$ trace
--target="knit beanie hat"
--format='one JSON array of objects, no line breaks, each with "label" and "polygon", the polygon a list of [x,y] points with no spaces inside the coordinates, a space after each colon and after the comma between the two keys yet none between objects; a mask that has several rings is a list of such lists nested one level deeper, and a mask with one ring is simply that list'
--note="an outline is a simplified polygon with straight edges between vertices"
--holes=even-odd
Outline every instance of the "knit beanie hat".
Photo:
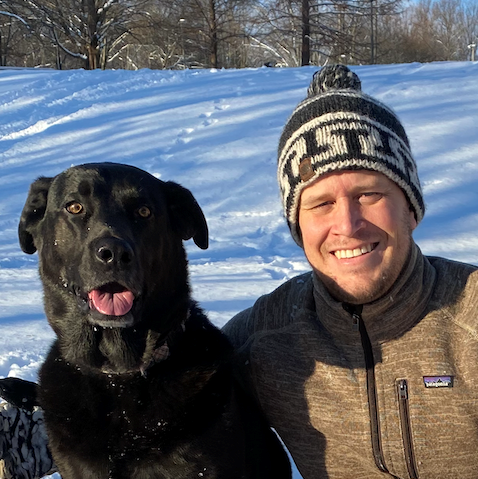
[{"label": "knit beanie hat", "polygon": [[408,139],[402,124],[392,110],[373,98],[361,92],[361,82],[357,75],[343,65],[325,66],[315,74],[308,89],[308,97],[298,105],[288,120],[280,138],[278,152],[278,178],[285,216],[294,239],[298,245],[302,247],[302,242],[298,224],[298,209],[302,190],[320,177],[330,172],[345,170],[370,170],[382,173],[402,189],[419,224],[423,217],[425,208],[415,161],[412,156]]}]

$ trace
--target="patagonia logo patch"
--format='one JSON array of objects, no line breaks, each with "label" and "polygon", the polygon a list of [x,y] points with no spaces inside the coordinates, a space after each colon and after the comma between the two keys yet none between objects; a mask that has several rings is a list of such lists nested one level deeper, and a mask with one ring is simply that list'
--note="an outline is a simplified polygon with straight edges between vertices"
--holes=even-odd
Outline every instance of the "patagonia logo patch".
[{"label": "patagonia logo patch", "polygon": [[452,376],[425,376],[423,377],[425,388],[449,388],[453,387],[454,377]]}]

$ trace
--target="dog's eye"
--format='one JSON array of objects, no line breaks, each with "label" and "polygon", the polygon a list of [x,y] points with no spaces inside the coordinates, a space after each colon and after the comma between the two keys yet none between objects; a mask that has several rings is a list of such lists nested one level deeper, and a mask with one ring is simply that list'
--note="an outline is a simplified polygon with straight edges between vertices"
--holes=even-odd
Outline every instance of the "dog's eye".
[{"label": "dog's eye", "polygon": [[71,202],[66,206],[66,210],[70,213],[75,215],[80,214],[83,210],[84,209],[82,204],[78,202]]},{"label": "dog's eye", "polygon": [[143,218],[148,218],[150,217],[152,213],[150,209],[146,206],[143,206],[139,208],[138,207],[137,214]]}]

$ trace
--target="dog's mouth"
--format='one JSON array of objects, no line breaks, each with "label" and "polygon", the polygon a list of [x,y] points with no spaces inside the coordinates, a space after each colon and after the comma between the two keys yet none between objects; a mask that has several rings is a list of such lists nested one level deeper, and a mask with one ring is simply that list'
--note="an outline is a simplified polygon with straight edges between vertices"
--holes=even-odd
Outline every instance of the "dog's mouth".
[{"label": "dog's mouth", "polygon": [[115,282],[106,284],[96,289],[91,290],[88,294],[88,303],[90,310],[100,313],[101,315],[119,318],[128,314],[133,307],[135,297],[134,293],[118,283]]}]

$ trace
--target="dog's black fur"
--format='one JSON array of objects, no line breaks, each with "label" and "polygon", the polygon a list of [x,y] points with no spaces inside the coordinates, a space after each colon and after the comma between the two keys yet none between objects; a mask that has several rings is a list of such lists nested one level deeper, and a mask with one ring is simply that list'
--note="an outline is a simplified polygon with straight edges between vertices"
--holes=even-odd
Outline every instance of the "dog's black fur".
[{"label": "dog's black fur", "polygon": [[[182,241],[192,238],[201,249],[208,247],[208,231],[203,213],[190,192],[176,183],[164,182],[137,168],[113,163],[75,166],[53,178],[41,178],[32,184],[20,221],[19,236],[22,249],[30,255],[38,250],[46,314],[57,338],[40,372],[38,399],[43,409],[52,453],[63,479],[130,479],[235,478],[278,479],[291,477],[289,462],[281,445],[252,400],[238,386],[231,368],[231,347],[223,334],[212,325],[190,297],[186,257]],[[124,292],[134,298],[132,308],[116,316],[111,309],[103,310],[91,298],[91,291],[106,293],[107,297],[120,297]]]}]

